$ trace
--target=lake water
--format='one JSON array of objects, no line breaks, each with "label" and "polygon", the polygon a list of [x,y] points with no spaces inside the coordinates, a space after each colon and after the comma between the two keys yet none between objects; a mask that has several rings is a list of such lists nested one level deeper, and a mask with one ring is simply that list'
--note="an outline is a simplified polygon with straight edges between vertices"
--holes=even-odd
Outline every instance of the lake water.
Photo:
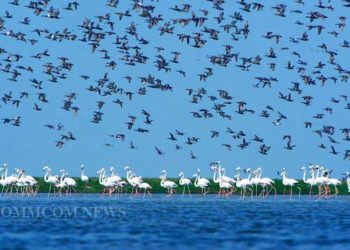
[{"label": "lake water", "polygon": [[93,195],[47,198],[45,194],[38,197],[1,197],[0,202],[0,248],[27,249],[49,248],[92,249],[114,249],[119,248],[138,249],[142,248],[157,249],[164,247],[171,249],[187,249],[203,247],[213,249],[269,249],[274,248],[289,249],[350,249],[350,197],[339,197],[326,200],[304,197],[288,200],[280,197],[261,200],[251,199],[242,200],[237,197],[226,199],[210,195],[203,199],[198,196],[183,198],[179,196],[169,198],[162,195],[155,195],[151,198],[130,198],[129,196],[113,198],[105,198],[98,195]]}]

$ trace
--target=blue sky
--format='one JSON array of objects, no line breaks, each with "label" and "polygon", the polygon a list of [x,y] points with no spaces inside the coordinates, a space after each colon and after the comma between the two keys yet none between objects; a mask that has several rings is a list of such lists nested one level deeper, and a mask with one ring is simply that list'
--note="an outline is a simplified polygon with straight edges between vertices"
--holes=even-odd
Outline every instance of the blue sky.
[{"label": "blue sky", "polygon": [[[208,164],[219,159],[230,175],[236,167],[263,167],[264,175],[275,177],[278,170],[285,167],[290,176],[301,177],[300,167],[310,162],[317,163],[334,170],[334,176],[338,176],[349,168],[349,162],[343,160],[343,151],[349,148],[349,142],[343,141],[339,129],[349,126],[349,110],[344,109],[346,103],[343,99],[338,105],[330,102],[331,96],[340,99],[341,94],[349,94],[348,83],[339,82],[335,86],[329,79],[325,86],[306,86],[301,83],[302,94],[291,93],[295,102],[289,103],[278,98],[278,91],[288,94],[293,81],[302,82],[296,70],[285,69],[288,61],[297,67],[298,58],[290,53],[297,51],[301,56],[300,60],[307,62],[305,75],[310,75],[319,60],[327,63],[321,74],[327,77],[339,75],[328,62],[328,55],[316,46],[326,43],[329,49],[338,53],[335,61],[347,69],[348,65],[349,49],[338,46],[350,36],[348,26],[341,33],[336,26],[339,16],[346,16],[350,9],[342,7],[340,1],[332,1],[335,11],[314,7],[319,1],[307,1],[304,6],[296,3],[288,3],[286,17],[277,17],[271,7],[281,3],[277,1],[261,2],[266,6],[262,12],[243,12],[237,3],[224,3],[225,19],[223,25],[233,20],[228,16],[238,10],[249,23],[251,31],[248,38],[234,41],[220,28],[219,41],[211,40],[208,35],[203,35],[207,42],[203,48],[197,49],[179,41],[176,34],[200,31],[205,27],[219,29],[219,24],[213,19],[220,11],[213,9],[209,2],[197,1],[190,4],[198,16],[202,16],[198,9],[209,9],[209,15],[205,25],[197,28],[192,24],[183,28],[179,25],[175,25],[174,34],[160,36],[157,27],[149,30],[144,20],[131,10],[132,17],[118,22],[116,12],[123,12],[131,7],[132,1],[121,1],[117,10],[106,6],[104,1],[81,1],[77,11],[69,11],[62,9],[69,1],[51,1],[49,5],[60,9],[61,19],[56,20],[33,15],[32,10],[24,7],[30,1],[21,1],[21,7],[13,6],[2,0],[0,4],[2,17],[6,9],[13,15],[13,19],[5,19],[5,30],[21,31],[27,34],[27,38],[39,40],[34,46],[1,34],[0,46],[13,54],[19,54],[24,57],[12,67],[19,65],[31,66],[34,70],[33,74],[22,70],[17,82],[7,81],[10,75],[0,71],[0,95],[12,91],[13,98],[18,98],[20,91],[27,91],[30,98],[22,100],[19,109],[13,105],[1,103],[0,118],[22,116],[22,125],[18,127],[5,124],[0,127],[1,140],[0,144],[1,162],[7,162],[11,168],[18,167],[25,168],[31,175],[42,176],[42,166],[48,165],[55,170],[66,168],[71,175],[78,175],[80,163],[85,163],[87,174],[93,175],[102,167],[115,166],[118,172],[123,175],[122,167],[128,165],[137,173],[145,177],[158,176],[162,169],[167,169],[170,176],[176,176],[182,170],[189,176],[199,167],[204,175],[211,175]],[[91,19],[111,12],[116,34],[124,36],[126,27],[132,22],[136,24],[138,35],[149,41],[148,45],[140,45],[129,35],[129,46],[141,46],[141,51],[149,58],[147,63],[133,67],[126,65],[119,59],[122,55],[113,43],[116,35],[108,36],[100,44],[99,49],[106,49],[119,66],[113,71],[105,67],[107,61],[100,58],[104,55],[99,52],[92,53],[89,44],[76,41],[51,41],[32,32],[35,28],[46,28],[53,32],[67,28],[81,39],[82,30],[78,26],[87,16]],[[149,89],[146,96],[134,95],[133,101],[128,101],[126,96],[103,97],[86,90],[89,85],[96,85],[95,80],[102,78],[107,71],[110,79],[126,91],[136,92],[142,85],[137,77],[151,74],[174,87],[172,92]],[[223,109],[232,116],[232,120],[224,120],[210,108],[214,105],[206,96],[199,104],[192,104],[186,88],[198,89],[203,86],[209,95],[218,95],[217,89],[226,89],[233,98],[232,104]],[[210,64],[208,56],[224,53],[224,44],[230,44],[240,56],[249,57],[262,56],[261,66],[252,65],[249,72],[241,71],[232,61],[226,68]],[[42,65],[49,62],[59,66],[59,56],[66,56],[73,65],[73,69],[67,73],[67,79],[54,83],[50,83]],[[267,156],[258,153],[259,144],[253,141],[245,151],[236,146],[242,141],[234,139],[225,132],[227,127],[246,133],[248,142],[257,133],[271,149]],[[179,13],[169,9],[176,4],[180,6],[187,1],[162,1],[158,2],[144,1],[144,5],[151,4],[156,6],[154,15],[162,14],[165,20],[190,17],[190,13]],[[180,51],[179,64],[170,64],[172,72],[157,71],[153,62],[157,53],[154,48],[159,46],[166,48],[160,53],[169,61],[172,57],[171,51]],[[329,154],[331,144],[327,138],[321,138],[311,131],[330,124],[336,127],[335,139],[341,143],[333,145],[340,153],[336,156]],[[328,16],[325,20],[316,20],[312,24],[325,26],[325,30],[318,36],[316,30],[307,31],[309,22],[305,17],[309,11],[319,11]],[[78,95],[73,105],[80,107],[77,117],[61,108],[66,95],[73,92]],[[270,88],[253,88],[256,76],[276,77],[279,81]],[[32,87],[29,80],[34,78],[42,81],[49,103],[43,104],[37,98],[38,90]],[[150,133],[142,134],[127,130],[128,115],[135,115],[137,119],[135,126],[149,129]],[[97,108],[96,101],[106,101],[102,111],[104,115],[100,125],[89,122]],[[55,146],[55,141],[70,130],[78,140],[68,142],[61,150]],[[208,119],[193,118],[191,112],[202,108],[210,109],[215,117]],[[254,109],[257,113],[241,115],[236,113],[236,101],[245,101],[248,108]],[[186,134],[176,143],[182,146],[182,150],[175,150],[175,144],[166,138],[177,129]],[[199,81],[198,74],[203,73],[206,67],[213,67],[214,75],[205,82]],[[291,134],[296,148],[290,151],[283,148],[285,144],[281,137]],[[274,41],[262,38],[267,31],[283,35],[277,46]],[[299,38],[305,30],[309,33],[309,41],[294,44],[289,41],[289,37]],[[267,120],[258,115],[268,104],[276,109]],[[271,123],[278,118],[277,110],[289,117],[281,126],[275,126]],[[56,124],[60,122],[64,125],[64,131],[53,131],[46,128],[43,124]],[[150,126],[143,123],[144,117],[141,113],[144,108],[155,122]],[[39,60],[30,57],[45,50],[49,49],[50,57]],[[314,96],[311,106],[307,107],[300,102],[303,95]],[[193,136],[201,138],[197,145],[185,145],[186,138]],[[124,143],[107,135],[123,133],[127,136]],[[265,57],[272,46],[278,56],[275,60]],[[162,158],[155,153],[154,145],[166,152]],[[324,120],[316,120],[311,117],[319,113],[326,113]],[[313,129],[304,129],[304,121],[313,121]],[[27,26],[19,23],[27,15],[32,22]],[[210,138],[211,130],[220,131],[220,138]],[[277,64],[276,71],[272,72],[267,64],[273,61]],[[118,98],[124,101],[123,108],[118,107],[113,101]],[[333,108],[333,114],[329,115],[322,109],[328,106]],[[226,151],[222,143],[232,144],[232,151]],[[33,110],[34,102],[43,108],[40,112]],[[130,84],[123,78],[127,74],[134,78]],[[128,147],[131,140],[138,149],[133,150]],[[182,77],[176,70],[185,70],[186,78]],[[91,79],[84,81],[79,75],[89,75]],[[323,142],[328,149],[321,149],[316,146]],[[326,32],[339,31],[337,38]],[[190,159],[191,150],[197,156],[197,160]],[[301,10],[304,14],[290,13],[295,9]],[[306,25],[294,25],[296,20],[302,21]],[[243,27],[244,22],[237,22],[237,26]],[[6,53],[0,55],[1,60],[7,57]],[[289,46],[289,51],[280,49]],[[114,147],[105,147],[106,142]],[[3,69],[6,62],[1,61]]]}]

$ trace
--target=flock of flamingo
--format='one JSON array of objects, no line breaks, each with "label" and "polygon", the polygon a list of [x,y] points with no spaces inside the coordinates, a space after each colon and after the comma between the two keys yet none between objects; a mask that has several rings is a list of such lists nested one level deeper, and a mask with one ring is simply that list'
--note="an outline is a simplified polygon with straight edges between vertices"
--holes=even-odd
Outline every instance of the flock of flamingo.
[{"label": "flock of flamingo", "polygon": [[[191,190],[190,186],[200,189],[202,198],[210,192],[210,185],[219,185],[218,196],[230,197],[236,191],[240,190],[240,197],[244,199],[246,196],[266,198],[273,192],[275,197],[277,193],[274,180],[266,177],[262,177],[262,168],[258,168],[254,170],[247,168],[243,170],[246,178],[241,177],[242,170],[240,166],[235,169],[235,175],[232,177],[227,176],[225,169],[221,166],[220,162],[210,163],[210,168],[213,173],[212,180],[201,177],[200,169],[193,176],[194,180],[185,177],[184,172],[180,172],[178,183],[168,179],[166,170],[161,171],[160,180],[160,186],[167,189],[167,196],[171,196],[175,194],[175,188],[179,186],[183,187],[182,196],[188,195],[191,196]],[[136,175],[127,165],[124,169],[126,176],[125,180],[115,172],[114,167],[110,167],[108,176],[104,167],[97,172],[99,184],[103,186],[103,190],[102,195],[119,195],[127,193],[127,186],[131,187],[130,196],[148,196],[152,197],[151,191],[152,187],[149,183],[143,181],[142,177]],[[12,175],[8,175],[8,167],[6,163],[0,168],[1,176],[0,182],[1,190],[1,196],[21,195],[22,196],[36,196],[39,190],[38,181],[33,177],[26,174],[25,170],[21,169],[15,168]],[[337,186],[341,184],[341,180],[329,177],[332,171],[322,166],[316,165],[311,165],[308,167],[310,178],[307,178],[307,167],[302,167],[303,176],[302,181],[309,186],[309,198],[313,193],[314,186],[318,188],[317,197],[326,197],[336,196],[339,192]],[[63,169],[59,170],[60,175],[53,175],[50,167],[46,166],[43,168],[44,174],[44,181],[49,184],[48,197],[52,194],[56,196],[61,196],[63,191],[68,196],[75,192],[78,184],[76,180],[70,177],[67,171]],[[301,181],[287,177],[287,173],[284,168],[278,173],[282,178],[282,183],[284,187],[283,194],[283,198],[289,191],[289,198],[292,198],[293,192],[293,187],[298,188],[300,197],[301,188],[298,185]],[[89,187],[89,178],[85,173],[84,165],[80,165],[81,172],[80,179],[84,186],[81,192],[86,192]],[[350,174],[348,171],[345,178],[349,193],[350,191]],[[331,186],[334,186],[334,193],[331,192]]]}]

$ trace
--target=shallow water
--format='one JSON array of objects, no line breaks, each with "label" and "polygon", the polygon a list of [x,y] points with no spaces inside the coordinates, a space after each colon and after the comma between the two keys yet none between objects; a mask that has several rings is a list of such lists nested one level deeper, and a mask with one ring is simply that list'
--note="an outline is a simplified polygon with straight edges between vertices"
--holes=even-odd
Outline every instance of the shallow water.
[{"label": "shallow water", "polygon": [[51,248],[91,249],[106,248],[152,248],[167,247],[171,249],[177,249],[209,247],[216,249],[236,248],[253,249],[267,249],[272,247],[300,249],[350,249],[350,197],[339,197],[326,200],[312,199],[306,197],[296,198],[292,200],[284,199],[280,197],[261,200],[249,199],[242,200],[237,197],[226,199],[211,195],[203,199],[198,196],[183,198],[179,196],[169,198],[162,195],[155,195],[151,198],[130,198],[129,196],[113,198],[104,198],[98,195],[93,195],[47,198],[45,194],[35,198],[9,197],[1,197],[0,202],[0,239],[1,249],[8,248],[24,249]]}]

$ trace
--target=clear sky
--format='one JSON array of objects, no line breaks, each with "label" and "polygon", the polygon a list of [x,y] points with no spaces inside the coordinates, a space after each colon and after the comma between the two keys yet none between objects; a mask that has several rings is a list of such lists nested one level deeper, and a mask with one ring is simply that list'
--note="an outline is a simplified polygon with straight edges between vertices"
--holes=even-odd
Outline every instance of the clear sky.
[{"label": "clear sky", "polygon": [[[161,36],[158,28],[171,19],[191,17],[191,13],[182,13],[171,10],[175,5],[181,6],[189,1],[144,1],[143,5],[152,5],[156,7],[152,16],[162,15],[164,20],[152,29],[148,29],[145,20],[132,9],[132,1],[121,1],[117,9],[106,6],[106,1],[80,1],[77,12],[63,9],[69,1],[50,1],[48,7],[60,8],[60,19],[43,18],[47,11],[35,17],[32,9],[24,7],[30,1],[20,1],[20,6],[14,6],[4,1],[0,1],[1,17],[5,22],[0,37],[0,47],[11,53],[23,56],[18,62],[12,62],[12,71],[17,65],[32,66],[34,73],[16,69],[23,75],[17,76],[17,82],[9,81],[11,74],[0,71],[0,96],[12,91],[12,99],[19,99],[20,92],[25,91],[29,93],[28,99],[23,98],[18,108],[10,102],[6,104],[1,101],[0,114],[1,119],[21,116],[22,125],[18,127],[7,124],[0,125],[0,142],[1,162],[7,162],[11,169],[18,167],[26,169],[31,175],[41,176],[43,166],[48,165],[55,171],[65,167],[72,176],[78,175],[80,164],[85,163],[87,175],[93,176],[102,167],[115,166],[120,175],[124,175],[122,168],[128,164],[137,174],[147,177],[159,176],[161,169],[167,169],[170,176],[176,176],[182,170],[189,177],[199,168],[204,176],[210,176],[209,162],[220,160],[230,176],[237,166],[254,168],[261,166],[266,176],[277,177],[276,172],[284,167],[290,176],[301,177],[300,167],[310,162],[320,164],[334,170],[333,176],[337,177],[350,168],[349,161],[343,160],[344,151],[349,148],[349,141],[344,141],[339,129],[349,127],[349,110],[344,108],[348,103],[338,95],[349,94],[349,84],[341,81],[334,65],[328,63],[329,55],[317,46],[325,43],[330,51],[337,52],[336,63],[349,70],[349,49],[340,46],[350,33],[347,25],[342,32],[337,26],[339,16],[347,16],[350,9],[342,6],[340,1],[324,1],[325,6],[332,5],[334,10],[317,8],[318,1],[308,1],[303,5],[289,1],[285,17],[277,16],[271,7],[285,1],[259,1],[266,6],[262,11],[243,11],[238,3],[229,0],[223,6],[225,19],[219,25],[214,17],[219,16],[220,10],[212,8],[212,3],[205,1],[191,1],[191,9],[199,16],[204,16],[200,9],[207,9],[209,13],[203,26],[197,27],[192,23],[184,27],[179,24],[174,25],[174,34],[165,34]],[[101,96],[85,89],[91,85],[95,86],[107,71],[110,80],[126,91],[136,92],[143,85],[138,77],[151,75],[174,87],[172,92],[147,88],[147,94],[142,96],[135,93],[131,102],[126,95]],[[83,30],[78,27],[86,17],[98,23],[96,16],[102,16],[110,12],[115,34],[106,36],[94,54],[91,50],[91,46],[78,40],[82,38]],[[148,45],[141,45],[128,33],[129,46],[139,46],[143,54],[149,58],[146,64],[126,65],[120,59],[123,55],[114,43],[116,35],[125,36],[127,27],[134,21],[138,35],[148,41]],[[242,57],[262,56],[261,65],[252,65],[249,72],[241,71],[234,60],[224,67],[211,64],[207,56],[225,54],[225,43],[233,46],[232,51]],[[250,33],[246,40],[240,34],[237,42],[219,26],[233,22],[232,14],[239,11],[249,23]],[[55,66],[61,65],[58,57],[64,56],[74,65],[71,71],[61,71],[67,73],[67,79],[58,79],[58,83],[51,83],[43,65],[50,62]],[[214,103],[207,97],[214,94],[218,99],[215,103],[224,103],[217,94],[219,89],[226,89],[232,97],[232,104],[222,109],[233,118],[225,121],[212,108]],[[76,41],[52,41],[32,31],[37,28],[62,33],[65,28],[78,36]],[[184,33],[193,36],[192,32],[202,32],[207,43],[200,49],[181,43],[176,34]],[[171,72],[158,71],[154,62],[159,53],[169,62],[173,56],[172,51],[181,52],[178,64],[170,63]],[[310,21],[306,17],[311,10],[323,13],[328,18],[313,21],[312,25],[322,25],[326,27],[319,36],[316,29],[309,30]],[[321,138],[312,130],[321,129],[323,125],[332,125],[337,129],[332,136],[339,144],[330,143],[326,134]],[[80,109],[77,115],[60,108],[69,93],[76,93],[77,97],[72,103]],[[228,127],[237,132],[242,130],[251,144],[242,151],[238,146],[243,138],[236,140],[226,132]],[[204,87],[208,94],[196,105],[185,89],[198,89]],[[24,32],[27,39],[39,40],[33,45],[2,34],[9,30]],[[279,80],[270,87],[253,88],[257,81],[254,77],[275,77]],[[305,86],[297,71],[300,66],[306,67],[305,75],[311,75],[317,83],[312,86]],[[94,111],[98,111],[97,101],[104,101],[102,121],[98,124],[90,123]],[[147,128],[150,132],[143,134],[127,129],[128,115],[137,116],[134,128]],[[264,143],[272,148],[266,156],[258,153],[260,143],[251,140],[255,134],[264,139]],[[56,141],[70,130],[77,140],[68,142],[61,148],[56,147]],[[238,100],[248,103],[246,108],[256,110],[255,114],[246,113],[242,115],[236,113]],[[190,112],[208,108],[214,118],[194,118]],[[221,31],[218,40],[210,39],[209,35],[203,32],[204,26]],[[205,67],[212,67],[214,74],[206,82],[200,81],[198,74],[205,72]],[[326,77],[339,77],[336,85],[329,79],[323,88],[316,77],[322,75]],[[279,43],[262,37],[268,31],[282,35]],[[268,119],[258,116],[268,104],[275,110]],[[289,37],[300,38],[303,32],[309,33],[309,40],[291,44]],[[284,149],[286,142],[281,138],[287,134],[292,136],[293,151]],[[175,142],[166,139],[177,129],[186,133]],[[279,127],[271,123],[278,118],[277,110],[288,117]],[[289,92],[292,82],[299,82],[303,93]],[[56,124],[61,123],[65,126],[62,131],[48,129],[44,124]],[[293,103],[278,98],[279,90],[284,94],[292,93]],[[33,88],[30,79],[43,80],[43,90]],[[307,107],[301,103],[302,96],[313,96],[312,104]],[[143,109],[151,114],[152,126],[144,123]],[[119,21],[116,12],[124,12],[129,9],[131,16]],[[319,60],[326,64],[319,74],[312,74]],[[200,141],[194,145],[185,144],[187,137],[199,137]],[[39,60],[31,57],[46,50],[50,55]],[[38,92],[46,92],[48,104],[38,100]],[[106,63],[114,59],[118,63],[115,70],[105,67]],[[272,59],[265,56],[272,46],[278,58]],[[122,133],[127,137],[123,142],[108,135]],[[1,69],[5,66],[8,53],[2,53],[0,57]],[[101,49],[106,49],[111,60],[102,59]],[[220,131],[220,138],[210,138],[211,130]],[[166,155],[162,156],[156,155],[155,146],[161,149]],[[118,98],[124,102],[123,108],[112,102]],[[312,121],[312,129],[304,129],[305,121]],[[30,25],[20,24],[24,17],[29,17]],[[331,145],[338,151],[338,155],[329,154]],[[288,60],[296,67],[292,70],[286,69]],[[325,114],[324,119],[311,118],[318,113]],[[269,66],[270,61],[276,63],[276,70],[272,71]],[[232,144],[232,151],[228,151],[222,144]],[[133,78],[129,84],[123,77],[129,75]],[[327,107],[333,108],[333,114],[323,111]],[[340,103],[331,103],[331,97],[339,99]],[[175,70],[182,70],[186,72],[185,78]],[[5,18],[5,9],[14,17]],[[190,151],[199,158],[194,160],[190,158]],[[298,64],[298,59],[307,62],[306,66]],[[244,25],[244,21],[235,23],[241,29]],[[163,51],[158,53],[154,47],[164,47]],[[87,75],[91,78],[85,81],[79,75]],[[105,21],[99,24],[108,32]],[[33,110],[35,102],[42,111]],[[175,144],[182,146],[182,150],[175,150]],[[322,142],[327,149],[317,148]],[[130,140],[137,149],[130,149]],[[295,21],[301,21],[305,25],[296,25]],[[339,32],[337,37],[327,32]],[[291,10],[299,10],[304,13],[296,13]],[[298,58],[293,52],[301,54]]]}]

